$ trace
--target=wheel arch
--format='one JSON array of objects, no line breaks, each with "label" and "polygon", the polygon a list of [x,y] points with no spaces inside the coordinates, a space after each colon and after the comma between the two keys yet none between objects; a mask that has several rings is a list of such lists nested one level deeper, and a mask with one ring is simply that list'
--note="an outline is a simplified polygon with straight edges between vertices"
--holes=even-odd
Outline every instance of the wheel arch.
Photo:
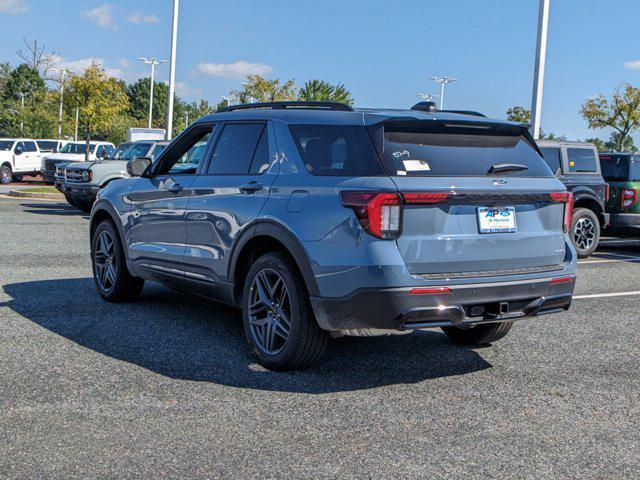
[{"label": "wheel arch", "polygon": [[574,200],[574,209],[583,208],[589,209],[595,213],[599,221],[601,228],[603,228],[605,223],[604,214],[604,210],[603,206],[601,202],[597,197],[587,194],[578,194]]},{"label": "wheel arch", "polygon": [[94,234],[97,227],[103,220],[111,220],[115,225],[119,235],[121,244],[127,261],[129,260],[129,254],[125,240],[125,233],[122,225],[119,220],[119,216],[112,205],[105,201],[101,201],[96,203],[93,208],[90,221],[90,247],[92,248]]},{"label": "wheel arch", "polygon": [[233,286],[233,302],[236,306],[240,305],[244,278],[250,267],[252,261],[261,255],[273,251],[282,251],[290,257],[297,266],[310,295],[318,295],[319,291],[308,255],[298,239],[284,226],[273,221],[265,220],[254,223],[249,227],[245,231],[237,241],[231,253],[228,272],[228,280]]}]

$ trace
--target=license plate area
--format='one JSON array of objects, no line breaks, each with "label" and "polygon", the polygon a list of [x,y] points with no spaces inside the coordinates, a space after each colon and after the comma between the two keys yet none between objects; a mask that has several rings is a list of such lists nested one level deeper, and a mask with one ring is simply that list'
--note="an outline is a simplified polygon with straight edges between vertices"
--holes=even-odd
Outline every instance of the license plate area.
[{"label": "license plate area", "polygon": [[477,212],[479,231],[481,234],[504,233],[510,233],[517,232],[517,228],[515,211],[515,207],[511,206],[506,206],[502,207],[478,207]]}]

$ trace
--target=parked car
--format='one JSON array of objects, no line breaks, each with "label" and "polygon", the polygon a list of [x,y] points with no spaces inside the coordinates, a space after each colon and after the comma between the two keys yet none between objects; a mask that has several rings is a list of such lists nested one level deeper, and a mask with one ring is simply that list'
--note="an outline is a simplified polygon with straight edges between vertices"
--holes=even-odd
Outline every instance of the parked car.
[{"label": "parked car", "polygon": [[7,184],[13,181],[21,181],[24,175],[30,175],[35,176],[40,172],[41,158],[41,153],[35,140],[27,138],[9,139],[5,138],[0,140],[0,183]]},{"label": "parked car", "polygon": [[580,258],[589,257],[596,250],[600,240],[602,230],[608,225],[610,219],[605,207],[608,192],[606,183],[601,173],[597,149],[593,144],[580,142],[549,140],[538,140],[537,143],[547,163],[552,170],[574,196],[574,207],[570,238]]},{"label": "parked car", "polygon": [[146,280],[154,280],[241,308],[246,337],[259,363],[270,369],[304,368],[321,358],[331,332],[356,335],[439,327],[455,342],[477,345],[497,341],[508,333],[515,320],[569,309],[574,288],[577,256],[567,234],[570,227],[572,196],[543,160],[525,125],[458,113],[375,109],[355,110],[343,104],[317,102],[280,102],[229,107],[197,121],[180,134],[154,163],[140,158],[129,161],[130,179],[110,183],[98,192],[90,223],[92,265],[97,292],[108,302],[130,301],[138,297]]},{"label": "parked car", "polygon": [[64,166],[64,181],[61,186],[61,190],[69,203],[86,212],[90,212],[98,190],[113,180],[131,177],[126,170],[127,161],[139,157],[146,157],[151,159],[160,154],[169,142],[163,141],[138,141],[119,145],[112,157],[94,162],[85,162],[71,163]]},{"label": "parked car", "polygon": [[[58,153],[49,154],[44,157],[42,164],[41,171],[44,182],[50,184],[55,184],[55,178],[56,166],[61,163],[68,163],[85,161],[85,156],[86,142],[70,142],[64,145]],[[90,150],[89,161],[94,161],[100,158],[107,158],[113,154],[115,147],[112,143],[108,142],[92,141],[90,144]]]},{"label": "parked car", "polygon": [[610,196],[605,208],[611,215],[610,229],[612,233],[629,234],[636,236],[640,235],[640,204],[639,200],[640,182],[640,154],[634,153],[609,152],[600,154],[600,161],[602,173],[610,188]]},{"label": "parked car", "polygon": [[65,140],[47,139],[37,139],[36,142],[38,146],[43,157],[49,154],[57,153],[69,142]]},{"label": "parked car", "polygon": [[[64,194],[63,187],[65,182],[66,166],[75,163],[80,163],[78,162],[67,161],[57,163],[56,165],[53,183],[54,187]],[[118,145],[112,152],[110,158],[118,159],[121,158],[124,153],[132,144],[131,142],[127,142]],[[67,202],[75,207],[75,202],[73,198],[65,195]]]}]

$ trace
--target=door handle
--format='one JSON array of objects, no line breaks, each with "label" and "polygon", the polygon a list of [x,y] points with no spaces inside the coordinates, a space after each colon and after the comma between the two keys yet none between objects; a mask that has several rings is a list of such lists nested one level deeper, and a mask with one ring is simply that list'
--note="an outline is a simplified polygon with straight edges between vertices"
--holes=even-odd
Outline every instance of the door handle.
[{"label": "door handle", "polygon": [[240,192],[250,194],[252,194],[256,192],[261,190],[263,188],[262,184],[259,183],[255,181],[251,181],[250,183],[244,184],[239,187]]},{"label": "door handle", "polygon": [[173,193],[178,193],[182,192],[184,188],[182,185],[178,184],[174,184],[168,188],[167,191]]}]

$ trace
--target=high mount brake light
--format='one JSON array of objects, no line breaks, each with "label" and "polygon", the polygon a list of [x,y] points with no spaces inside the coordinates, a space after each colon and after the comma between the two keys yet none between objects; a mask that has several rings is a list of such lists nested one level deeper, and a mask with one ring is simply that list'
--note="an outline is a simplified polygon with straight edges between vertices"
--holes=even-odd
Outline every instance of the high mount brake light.
[{"label": "high mount brake light", "polygon": [[369,233],[380,239],[396,239],[402,234],[402,205],[430,205],[440,203],[450,198],[451,194],[444,192],[413,192],[407,193],[373,192],[343,191],[340,193],[342,204],[346,207],[353,209],[363,228]]},{"label": "high mount brake light", "polygon": [[621,208],[627,208],[632,207],[638,203],[638,190],[634,188],[630,189],[624,188],[621,195]]},{"label": "high mount brake light", "polygon": [[573,194],[570,192],[551,192],[550,195],[552,202],[565,203],[564,212],[564,228],[565,232],[570,231],[571,227],[573,212]]}]

